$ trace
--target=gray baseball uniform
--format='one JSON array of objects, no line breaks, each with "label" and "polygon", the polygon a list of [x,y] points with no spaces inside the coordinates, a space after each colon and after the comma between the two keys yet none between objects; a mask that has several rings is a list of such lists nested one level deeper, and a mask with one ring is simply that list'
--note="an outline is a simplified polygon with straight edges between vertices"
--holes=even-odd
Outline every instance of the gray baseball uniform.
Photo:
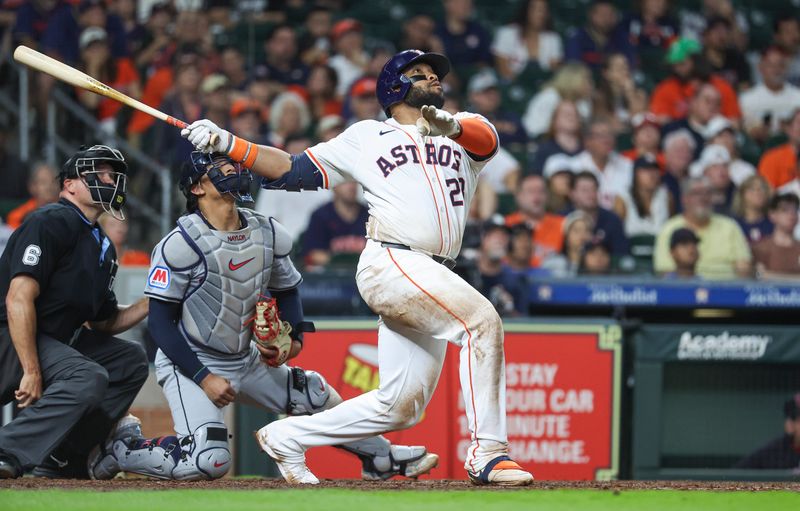
[{"label": "gray baseball uniform", "polygon": [[[294,288],[303,280],[288,256],[292,245],[290,235],[275,220],[246,209],[239,209],[244,228],[226,232],[213,230],[198,212],[179,217],[177,227],[154,248],[145,294],[154,299],[182,304],[178,329],[201,363],[212,373],[228,380],[242,401],[260,405],[273,412],[295,415],[312,414],[339,404],[342,399],[318,373],[284,365],[274,368],[262,363],[246,322],[254,313],[258,296]],[[217,408],[191,376],[184,374],[160,348],[156,356],[156,374],[171,409],[177,440],[171,444],[161,439],[143,442],[132,447],[121,442],[113,444],[113,469],[172,479],[199,479],[220,477],[228,471],[231,459],[228,447],[228,434],[223,417],[224,409]],[[390,470],[396,459],[389,455],[391,446],[384,437],[373,437],[341,447],[361,457],[368,469],[379,473],[384,460]],[[98,477],[113,475],[113,470],[101,466],[94,471]]]}]

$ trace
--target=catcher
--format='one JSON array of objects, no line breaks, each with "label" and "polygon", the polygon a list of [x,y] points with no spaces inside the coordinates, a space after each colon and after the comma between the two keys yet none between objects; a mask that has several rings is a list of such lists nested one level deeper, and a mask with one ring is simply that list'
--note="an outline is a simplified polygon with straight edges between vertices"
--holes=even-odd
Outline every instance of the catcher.
[{"label": "catcher", "polygon": [[[109,441],[90,458],[89,469],[92,478],[108,479],[121,470],[166,479],[192,480],[221,478],[230,468],[229,433],[222,418],[225,406],[240,398],[274,412],[295,415],[313,414],[339,404],[343,400],[319,373],[285,365],[303,349],[303,333],[315,331],[312,323],[304,321],[298,286],[302,279],[288,256],[293,245],[289,234],[273,219],[236,206],[236,201],[253,201],[249,194],[252,178],[250,172],[224,155],[195,152],[181,175],[180,187],[186,198],[187,213],[179,218],[176,227],[154,248],[145,293],[150,299],[148,328],[159,349],[155,361],[157,378],[169,403],[177,435],[147,440],[137,435]],[[416,477],[430,471],[439,461],[423,447],[394,446],[379,436],[339,446],[361,458],[363,479],[382,480],[397,475]]]}]

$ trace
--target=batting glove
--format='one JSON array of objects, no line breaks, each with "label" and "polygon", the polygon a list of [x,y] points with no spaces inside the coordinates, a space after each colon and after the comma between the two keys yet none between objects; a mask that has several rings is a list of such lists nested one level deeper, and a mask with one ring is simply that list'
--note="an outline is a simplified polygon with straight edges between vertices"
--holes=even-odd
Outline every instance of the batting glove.
[{"label": "batting glove", "polygon": [[430,105],[421,106],[422,117],[416,121],[417,128],[422,136],[445,136],[450,137],[459,135],[461,131],[460,123],[449,113]]},{"label": "batting glove", "polygon": [[[207,153],[216,152],[226,153],[231,145],[232,138],[232,134],[216,125],[207,119],[203,119],[192,123],[181,131],[181,135],[185,138],[199,151]],[[216,135],[213,144],[211,141],[212,135]]]}]

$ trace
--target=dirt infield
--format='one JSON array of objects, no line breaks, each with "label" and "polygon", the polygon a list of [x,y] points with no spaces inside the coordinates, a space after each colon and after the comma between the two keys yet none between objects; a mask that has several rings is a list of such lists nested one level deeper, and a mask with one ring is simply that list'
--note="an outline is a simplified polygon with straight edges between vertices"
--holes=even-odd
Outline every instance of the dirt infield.
[{"label": "dirt infield", "polygon": [[[13,480],[0,480],[0,489],[27,490],[54,489],[65,489],[107,491],[133,490],[212,489],[239,490],[294,489],[299,488],[274,479],[227,479],[195,482],[161,481],[138,478],[121,478],[108,481],[73,480],[56,480],[26,477]],[[603,482],[570,482],[536,481],[532,486],[516,490],[527,490],[589,489],[616,492],[634,490],[670,490],[729,491],[800,491],[800,483],[792,482],[717,482],[695,481],[625,481]],[[418,491],[435,490],[444,491],[486,489],[509,492],[509,488],[498,488],[476,487],[466,481],[444,480],[427,480],[421,481],[401,480],[381,482],[368,482],[356,480],[323,480],[319,486],[302,486],[311,491],[315,488],[327,488],[350,489],[369,491],[386,490],[409,490]]]}]

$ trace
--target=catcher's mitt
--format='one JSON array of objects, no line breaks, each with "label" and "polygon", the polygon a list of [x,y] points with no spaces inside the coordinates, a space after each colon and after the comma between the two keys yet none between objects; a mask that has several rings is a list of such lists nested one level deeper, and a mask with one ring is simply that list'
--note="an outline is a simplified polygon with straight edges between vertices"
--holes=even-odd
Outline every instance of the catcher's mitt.
[{"label": "catcher's mitt", "polygon": [[286,321],[280,319],[275,298],[262,298],[256,304],[255,316],[247,322],[252,322],[252,329],[254,336],[254,341],[259,345],[263,347],[275,347],[278,351],[278,355],[275,361],[276,366],[284,364],[288,358],[292,345],[292,339],[290,335],[292,331],[292,326]]}]

